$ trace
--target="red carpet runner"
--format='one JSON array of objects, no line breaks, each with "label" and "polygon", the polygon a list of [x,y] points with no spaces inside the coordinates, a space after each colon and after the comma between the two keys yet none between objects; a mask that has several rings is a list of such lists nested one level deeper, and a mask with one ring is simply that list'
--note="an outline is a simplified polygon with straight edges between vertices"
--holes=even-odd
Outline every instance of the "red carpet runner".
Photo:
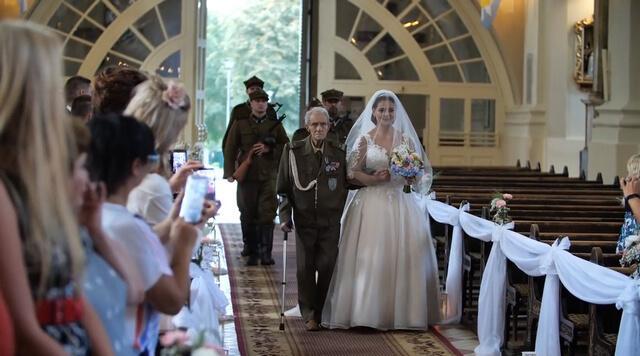
[{"label": "red carpet runner", "polygon": [[[275,232],[273,252],[276,265],[268,267],[246,267],[244,258],[239,257],[242,246],[241,232],[239,224],[221,224],[220,228],[225,247],[231,287],[231,295],[236,324],[240,352],[244,355],[381,355],[461,355],[445,338],[432,329],[427,332],[393,331],[389,332],[380,332],[372,329],[306,331],[301,318],[286,318],[284,332],[279,330],[282,266],[283,234],[279,231]],[[287,248],[287,273],[286,308],[293,308],[297,303],[295,268],[295,237],[290,233]]]}]

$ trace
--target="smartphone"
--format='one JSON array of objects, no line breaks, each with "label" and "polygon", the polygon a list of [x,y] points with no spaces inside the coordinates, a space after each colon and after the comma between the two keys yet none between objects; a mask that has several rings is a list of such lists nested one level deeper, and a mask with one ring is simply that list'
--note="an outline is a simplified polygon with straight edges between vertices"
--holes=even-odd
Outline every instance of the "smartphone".
[{"label": "smartphone", "polygon": [[202,168],[195,171],[194,175],[206,177],[208,181],[206,194],[205,195],[205,199],[211,201],[216,201],[215,183],[216,179],[215,175],[215,171],[211,168]]},{"label": "smartphone", "polygon": [[174,173],[178,170],[185,164],[186,164],[188,158],[187,151],[185,150],[172,150],[170,156],[170,161],[172,172],[173,173]]},{"label": "smartphone", "polygon": [[185,194],[182,202],[179,214],[186,222],[194,224],[200,220],[203,206],[207,189],[207,178],[202,176],[190,175],[187,179],[185,190]]}]

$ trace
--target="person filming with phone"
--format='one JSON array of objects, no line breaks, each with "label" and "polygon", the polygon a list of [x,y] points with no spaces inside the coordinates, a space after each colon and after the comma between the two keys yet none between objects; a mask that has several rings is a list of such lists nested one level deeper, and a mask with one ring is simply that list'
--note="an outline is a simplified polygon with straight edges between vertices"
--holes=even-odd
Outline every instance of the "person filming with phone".
[{"label": "person filming with phone", "polygon": [[237,201],[240,212],[241,226],[245,248],[241,255],[250,257],[246,264],[250,266],[257,265],[260,260],[263,265],[271,265],[275,263],[271,255],[273,240],[274,219],[276,214],[277,202],[275,189],[278,164],[284,144],[290,142],[280,120],[269,118],[267,111],[269,97],[261,88],[250,93],[251,117],[247,119],[235,121],[229,131],[224,150],[224,177],[231,182],[238,180],[237,195]]},{"label": "person filming with phone", "polygon": [[[147,81],[140,84],[135,90],[135,94],[125,110],[125,114],[129,114],[150,127],[156,139],[154,147],[160,158],[156,169],[146,176],[141,183],[130,192],[127,203],[128,210],[140,216],[156,228],[168,218],[173,207],[173,194],[185,190],[185,197],[180,216],[184,216],[187,221],[199,221],[201,210],[203,223],[215,216],[220,206],[220,202],[204,199],[204,208],[202,201],[209,184],[209,178],[195,175],[191,178],[193,172],[203,168],[199,161],[187,161],[172,176],[169,161],[170,149],[174,146],[187,122],[190,105],[190,99],[181,83],[172,80],[166,81],[157,76],[151,76]],[[177,328],[185,328],[197,334],[204,331],[208,341],[218,342],[218,316],[225,313],[228,301],[213,279],[212,275],[206,273],[198,263],[192,262],[189,267],[189,275],[191,279],[191,288],[187,303],[190,307],[184,306],[174,318],[164,319],[163,325],[166,329]],[[175,240],[163,240],[164,247],[171,254],[175,249]],[[197,261],[197,250],[200,245],[198,240],[192,253],[192,258]],[[186,151],[181,151],[182,159],[187,157]],[[204,187],[204,191],[197,188]],[[202,237],[200,230],[198,236]]]}]

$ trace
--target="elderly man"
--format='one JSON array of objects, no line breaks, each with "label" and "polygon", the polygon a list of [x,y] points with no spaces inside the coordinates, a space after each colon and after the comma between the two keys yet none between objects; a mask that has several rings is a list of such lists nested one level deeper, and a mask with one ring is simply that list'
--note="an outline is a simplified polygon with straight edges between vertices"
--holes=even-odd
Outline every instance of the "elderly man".
[{"label": "elderly man", "polygon": [[[321,105],[327,110],[330,118],[330,126],[327,138],[334,141],[339,145],[344,145],[347,137],[354,123],[352,119],[348,117],[348,114],[340,115],[343,110],[342,104],[343,92],[335,89],[330,89],[321,93],[322,99]],[[292,141],[295,141],[303,139],[309,134],[307,130],[302,128],[293,133]],[[314,103],[312,102],[310,106]]]},{"label": "elderly man", "polygon": [[[305,139],[285,146],[279,166],[277,185],[277,192],[282,197],[279,213],[282,231],[291,231],[294,222],[296,233],[296,249],[298,292],[298,300],[301,312],[308,330],[318,330],[324,303],[338,253],[338,245],[340,230],[340,221],[347,194],[345,152],[335,142],[326,139],[330,123],[329,113],[324,108],[314,107],[305,114],[305,125],[310,135]],[[316,282],[316,271],[319,277]]]}]

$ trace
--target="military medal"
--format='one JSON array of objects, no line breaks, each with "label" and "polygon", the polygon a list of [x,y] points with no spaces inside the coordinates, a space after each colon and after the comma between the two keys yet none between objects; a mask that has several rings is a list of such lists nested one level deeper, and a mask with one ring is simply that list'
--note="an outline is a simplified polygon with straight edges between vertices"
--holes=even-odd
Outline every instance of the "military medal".
[{"label": "military medal", "polygon": [[337,172],[340,165],[340,162],[335,161],[329,162],[328,158],[325,157],[325,171],[328,176],[329,176],[328,181],[328,186],[331,191],[335,191],[337,187],[337,179],[335,176]]},{"label": "military medal", "polygon": [[335,191],[335,190],[337,186],[337,178],[333,177],[330,177],[328,180],[328,186],[331,191]]}]

